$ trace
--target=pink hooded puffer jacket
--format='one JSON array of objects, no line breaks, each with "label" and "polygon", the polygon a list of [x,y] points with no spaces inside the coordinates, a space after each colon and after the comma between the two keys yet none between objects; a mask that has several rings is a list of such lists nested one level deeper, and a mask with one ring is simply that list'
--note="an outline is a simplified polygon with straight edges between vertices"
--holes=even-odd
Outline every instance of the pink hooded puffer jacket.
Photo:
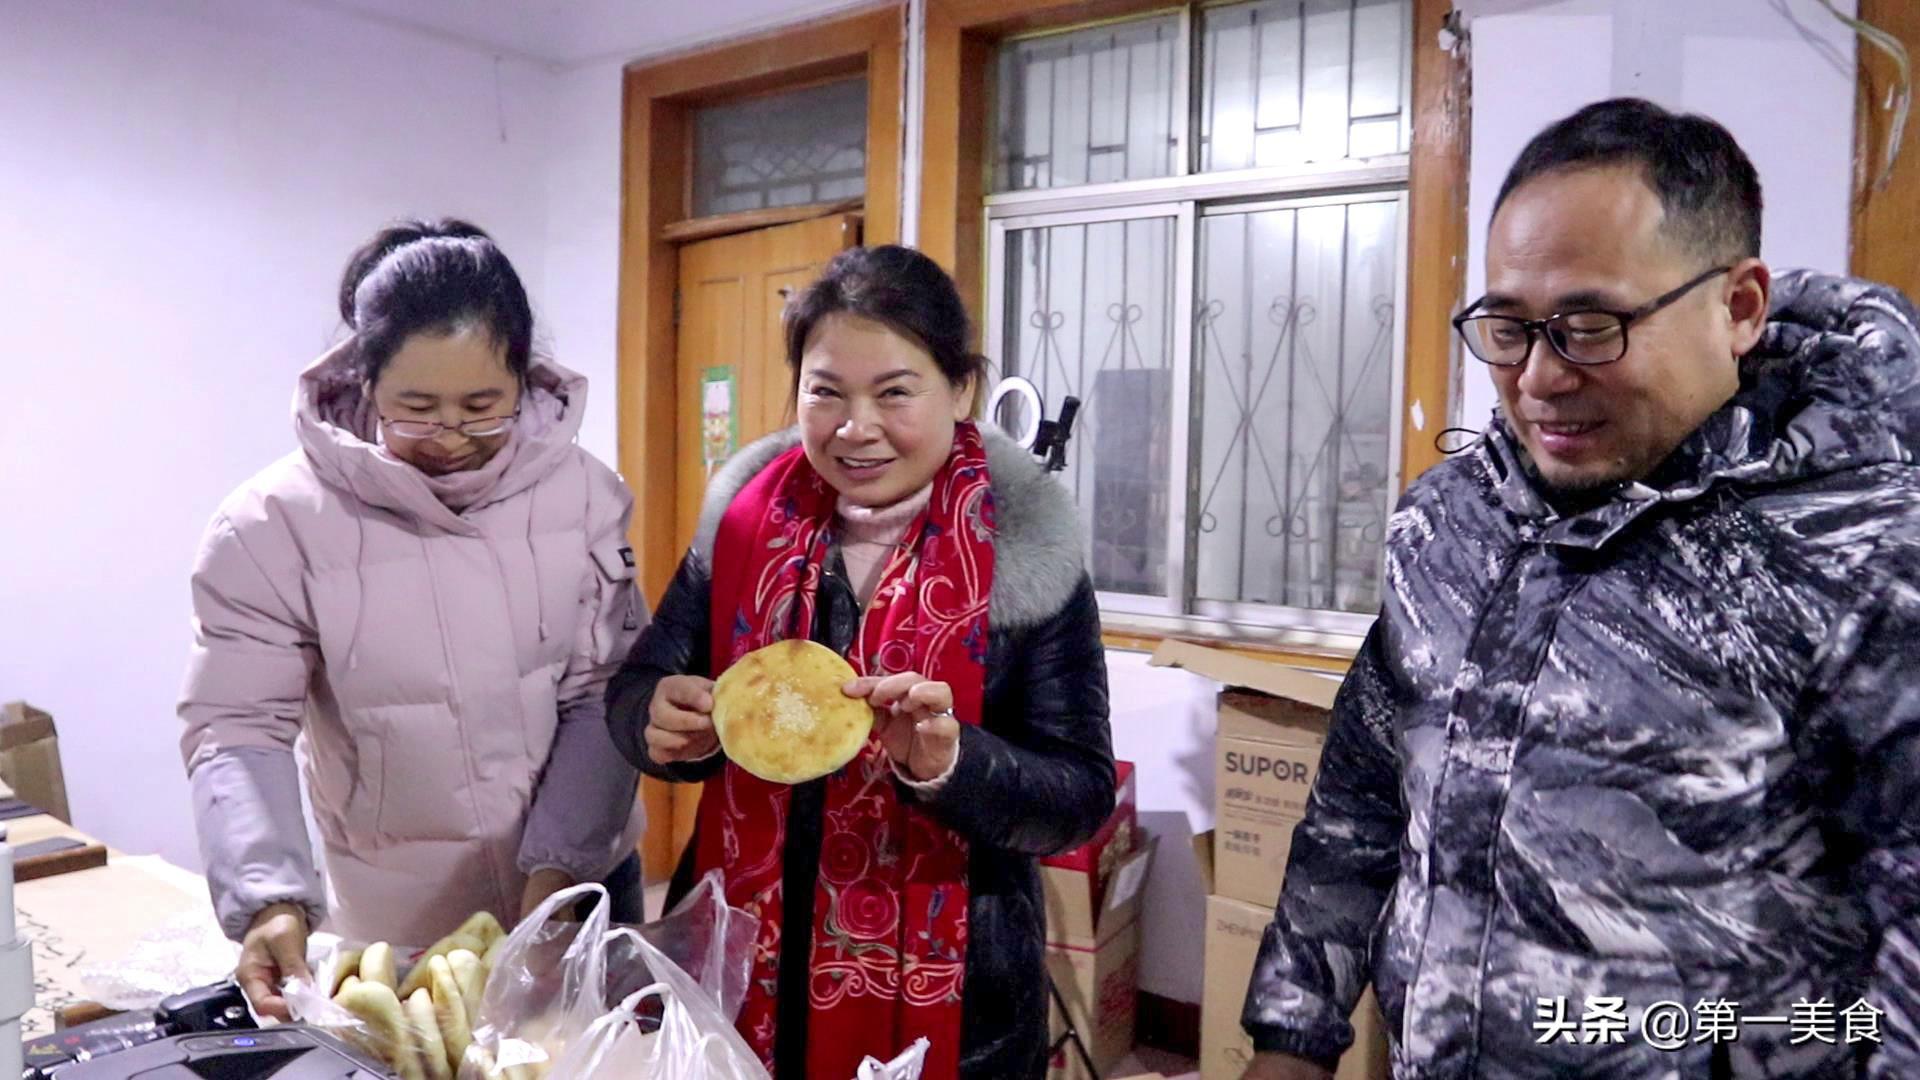
[{"label": "pink hooded puffer jacket", "polygon": [[[605,728],[603,690],[647,618],[625,536],[633,499],[618,476],[574,443],[585,404],[585,378],[536,360],[510,442],[482,471],[434,481],[378,446],[375,418],[342,346],[318,360],[300,379],[294,420],[301,447],[228,496],[209,526],[193,577],[195,639],[179,709],[201,843],[217,912],[228,935],[238,938],[261,907],[284,900],[305,906],[312,922],[354,939],[428,945],[481,908],[512,924],[527,874],[551,866],[579,880],[600,880],[633,851],[640,825],[635,774],[614,749]],[[323,848],[324,886],[299,805],[302,779]]]}]

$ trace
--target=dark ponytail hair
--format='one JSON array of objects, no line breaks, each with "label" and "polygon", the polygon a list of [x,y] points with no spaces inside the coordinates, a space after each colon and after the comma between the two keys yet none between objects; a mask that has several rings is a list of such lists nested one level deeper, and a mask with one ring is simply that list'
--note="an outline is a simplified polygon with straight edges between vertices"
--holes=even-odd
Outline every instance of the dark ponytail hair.
[{"label": "dark ponytail hair", "polygon": [[366,382],[374,383],[409,337],[421,333],[443,335],[473,325],[484,329],[506,352],[507,367],[516,378],[524,380],[531,362],[533,319],[527,294],[515,269],[486,232],[467,222],[449,218],[434,222],[407,219],[385,227],[351,256],[341,280],[338,300],[341,317],[356,333],[355,363]]},{"label": "dark ponytail hair", "polygon": [[917,250],[896,245],[851,248],[832,258],[820,277],[790,302],[784,317],[787,357],[793,380],[789,401],[797,396],[801,361],[808,339],[823,318],[840,312],[877,322],[923,346],[954,388],[975,379],[976,410],[986,374],[986,358],[967,349],[970,329],[966,308],[951,277],[933,260]]}]

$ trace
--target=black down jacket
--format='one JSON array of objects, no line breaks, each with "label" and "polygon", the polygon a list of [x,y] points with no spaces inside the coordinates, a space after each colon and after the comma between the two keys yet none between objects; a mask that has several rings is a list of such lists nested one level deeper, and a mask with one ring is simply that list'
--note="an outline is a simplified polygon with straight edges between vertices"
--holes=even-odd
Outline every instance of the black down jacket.
[{"label": "black down jacket", "polygon": [[[1112,810],[1115,794],[1106,673],[1096,598],[1084,566],[1074,508],[1067,494],[1025,450],[985,428],[997,526],[982,725],[963,725],[956,771],[936,794],[923,798],[900,786],[903,799],[915,799],[971,843],[969,931],[961,1074],[981,1080],[1015,1080],[1044,1076],[1048,1011],[1044,959],[1044,918],[1034,858],[1070,849],[1089,838]],[[761,468],[796,442],[791,430],[756,442],[737,454],[709,485],[699,533],[644,633],[608,689],[608,720],[614,742],[626,758],[649,775],[677,781],[702,781],[719,771],[722,758],[665,766],[649,759],[643,736],[654,688],[665,675],[709,673],[710,542],[730,501]],[[823,780],[794,788],[784,868],[787,925],[809,927],[818,866]],[[775,1071],[780,1080],[804,1080],[807,934],[789,934],[783,939]],[[822,578],[812,638],[845,655],[856,633],[860,609],[837,560]],[[684,860],[668,902],[690,885]]]},{"label": "black down jacket", "polygon": [[1770,324],[1741,367],[1741,389],[1654,473],[1582,512],[1561,516],[1540,497],[1505,421],[1412,486],[1389,526],[1386,607],[1338,699],[1327,749],[1293,846],[1278,913],[1260,954],[1243,1020],[1260,1048],[1330,1060],[1351,1036],[1344,1018],[1370,979],[1388,1016],[1397,1078],[1627,1078],[1920,1077],[1920,467],[1920,346],[1912,305],[1884,286],[1796,272],[1777,277]]}]

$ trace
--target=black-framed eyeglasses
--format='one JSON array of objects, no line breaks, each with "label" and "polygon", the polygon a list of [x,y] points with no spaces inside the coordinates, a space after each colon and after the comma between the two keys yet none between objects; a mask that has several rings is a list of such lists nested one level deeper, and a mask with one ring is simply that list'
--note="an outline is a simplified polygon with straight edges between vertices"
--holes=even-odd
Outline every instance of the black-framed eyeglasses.
[{"label": "black-framed eyeglasses", "polygon": [[1628,326],[1670,305],[1701,284],[1732,269],[1729,265],[1709,270],[1630,311],[1586,310],[1562,312],[1540,320],[1493,314],[1474,314],[1471,307],[1451,321],[1470,353],[1483,362],[1497,367],[1520,367],[1526,365],[1539,335],[1544,335],[1555,352],[1570,363],[1585,366],[1604,365],[1621,359],[1628,350]]},{"label": "black-framed eyeglasses", "polygon": [[469,438],[482,438],[503,434],[512,428],[521,413],[517,407],[511,415],[476,418],[449,425],[436,421],[414,420],[393,420],[381,415],[379,421],[391,436],[409,440],[422,440],[436,437],[444,431],[454,430]]}]

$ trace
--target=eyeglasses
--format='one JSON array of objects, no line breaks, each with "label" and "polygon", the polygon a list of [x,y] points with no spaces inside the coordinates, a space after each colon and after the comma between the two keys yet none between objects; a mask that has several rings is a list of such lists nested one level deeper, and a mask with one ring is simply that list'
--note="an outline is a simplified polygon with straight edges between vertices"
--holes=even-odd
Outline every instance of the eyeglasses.
[{"label": "eyeglasses", "polygon": [[503,434],[513,427],[519,415],[517,408],[513,414],[502,416],[477,418],[450,425],[435,421],[405,420],[392,420],[383,416],[379,417],[380,422],[391,436],[409,440],[422,440],[436,437],[444,431],[452,430],[471,438],[481,438]]},{"label": "eyeglasses", "polygon": [[1630,311],[1586,310],[1559,313],[1544,319],[1532,320],[1496,314],[1473,314],[1471,307],[1451,322],[1470,352],[1479,360],[1498,367],[1520,367],[1526,365],[1538,337],[1543,333],[1555,352],[1570,363],[1585,366],[1605,365],[1621,359],[1628,351],[1628,326],[1672,304],[1697,286],[1716,276],[1731,271],[1731,265],[1707,271],[1672,290]]}]

